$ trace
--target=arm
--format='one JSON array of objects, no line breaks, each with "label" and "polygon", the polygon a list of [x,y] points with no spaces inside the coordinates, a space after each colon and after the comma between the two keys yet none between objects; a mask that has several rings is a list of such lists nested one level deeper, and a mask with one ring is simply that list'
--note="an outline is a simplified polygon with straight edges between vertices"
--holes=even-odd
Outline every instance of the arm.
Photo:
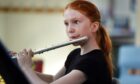
[{"label": "arm", "polygon": [[36,73],[41,79],[49,83],[54,81],[59,78],[63,76],[65,72],[65,67],[62,67],[62,69],[60,69],[60,71],[54,76],[46,74],[44,74],[37,72]]},{"label": "arm", "polygon": [[37,76],[44,81],[49,82],[47,83],[53,82],[53,75],[43,74],[39,72],[36,72]]},{"label": "arm", "polygon": [[63,66],[59,71],[54,77],[54,81],[58,79],[63,76],[64,76],[66,70],[67,69]]},{"label": "arm", "polygon": [[21,69],[30,82],[32,84],[50,84],[40,78],[36,73],[36,72],[33,71],[32,68],[28,67],[23,67],[25,68],[22,67]]},{"label": "arm", "polygon": [[58,79],[51,83],[49,84],[82,84],[85,80],[86,82],[86,77],[84,73],[82,71],[78,70],[72,70],[70,73]]},{"label": "arm", "polygon": [[21,69],[30,81],[31,83],[32,84],[81,84],[86,80],[86,76],[85,75],[82,71],[78,70],[73,70],[68,74],[64,76],[65,68],[62,68],[58,74],[53,78],[56,80],[50,83],[47,82],[41,79],[36,73],[36,72],[33,71],[31,67],[32,66],[32,62],[31,57],[32,59],[32,55],[31,51],[28,51],[28,52],[25,50],[23,50],[23,51],[19,53],[18,57],[17,57],[19,65],[21,68]]},{"label": "arm", "polygon": [[31,84],[49,84],[44,82],[46,81],[44,81],[38,76],[37,75],[33,69],[32,68],[32,59],[33,53],[30,49],[28,52],[25,48],[22,52],[18,53],[17,58],[17,60],[18,64],[22,71],[29,80]]},{"label": "arm", "polygon": [[26,68],[24,71],[25,74],[29,80],[30,80],[31,84],[82,84],[85,80],[86,82],[86,77],[84,73],[78,70],[73,70],[68,74],[64,76],[63,76],[51,83],[46,82],[40,79],[36,74],[31,68],[26,69],[28,68]]}]

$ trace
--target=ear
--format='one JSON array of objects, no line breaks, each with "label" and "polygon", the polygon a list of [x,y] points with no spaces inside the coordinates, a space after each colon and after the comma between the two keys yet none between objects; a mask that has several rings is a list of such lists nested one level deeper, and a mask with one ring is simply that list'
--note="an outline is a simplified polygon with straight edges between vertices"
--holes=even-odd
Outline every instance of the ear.
[{"label": "ear", "polygon": [[99,28],[99,22],[94,22],[91,24],[91,28],[90,31],[92,32],[96,32]]}]

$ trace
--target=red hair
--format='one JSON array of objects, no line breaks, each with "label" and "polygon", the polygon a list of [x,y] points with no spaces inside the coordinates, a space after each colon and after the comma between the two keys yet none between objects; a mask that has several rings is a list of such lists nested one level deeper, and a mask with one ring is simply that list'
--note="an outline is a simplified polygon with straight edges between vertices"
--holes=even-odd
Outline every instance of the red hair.
[{"label": "red hair", "polygon": [[97,43],[101,49],[102,51],[103,49],[106,58],[106,62],[107,61],[111,76],[112,78],[113,74],[113,67],[111,55],[113,54],[111,54],[112,50],[112,43],[110,38],[104,27],[101,25],[101,20],[100,22],[101,18],[100,13],[97,7],[92,3],[88,1],[84,0],[77,0],[73,2],[72,2],[66,6],[65,10],[69,8],[72,9],[76,10],[83,14],[88,18],[89,18],[91,22],[95,22],[95,21],[100,23],[99,28],[96,33],[96,39]]}]

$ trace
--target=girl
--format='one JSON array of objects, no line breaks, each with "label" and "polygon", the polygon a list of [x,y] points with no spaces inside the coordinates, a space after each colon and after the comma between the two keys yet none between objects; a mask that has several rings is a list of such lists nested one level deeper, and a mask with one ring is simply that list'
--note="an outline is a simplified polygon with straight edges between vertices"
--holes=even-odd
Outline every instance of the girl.
[{"label": "girl", "polygon": [[32,62],[31,58],[33,55],[32,49],[27,51],[25,48],[23,51],[19,53],[17,58],[20,66],[22,70],[25,74],[32,84],[111,84],[112,80],[113,71],[112,68],[111,51],[112,47],[110,38],[105,30],[101,24],[101,18],[100,13],[96,6],[92,3],[88,1],[81,0],[77,0],[72,2],[67,5],[64,11],[64,19],[65,17],[64,23],[66,27],[66,32],[70,40],[76,39],[85,36],[89,37],[87,41],[81,42],[74,44],[75,46],[79,45],[81,47],[80,48],[73,50],[68,56],[62,69],[55,76],[47,75],[42,74],[34,72],[31,68]]}]

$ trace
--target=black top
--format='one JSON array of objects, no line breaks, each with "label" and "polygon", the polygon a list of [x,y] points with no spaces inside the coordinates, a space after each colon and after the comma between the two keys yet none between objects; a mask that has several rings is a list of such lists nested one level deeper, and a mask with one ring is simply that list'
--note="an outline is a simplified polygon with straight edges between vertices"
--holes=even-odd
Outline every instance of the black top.
[{"label": "black top", "polygon": [[93,50],[83,55],[80,55],[80,51],[81,51],[78,47],[78,49],[73,50],[68,56],[65,63],[66,70],[65,74],[67,74],[73,70],[75,69],[78,70],[82,71],[85,75],[86,75],[87,79],[83,84],[111,84],[112,80],[111,80],[112,78],[110,76],[109,70],[104,54],[101,50]]}]

